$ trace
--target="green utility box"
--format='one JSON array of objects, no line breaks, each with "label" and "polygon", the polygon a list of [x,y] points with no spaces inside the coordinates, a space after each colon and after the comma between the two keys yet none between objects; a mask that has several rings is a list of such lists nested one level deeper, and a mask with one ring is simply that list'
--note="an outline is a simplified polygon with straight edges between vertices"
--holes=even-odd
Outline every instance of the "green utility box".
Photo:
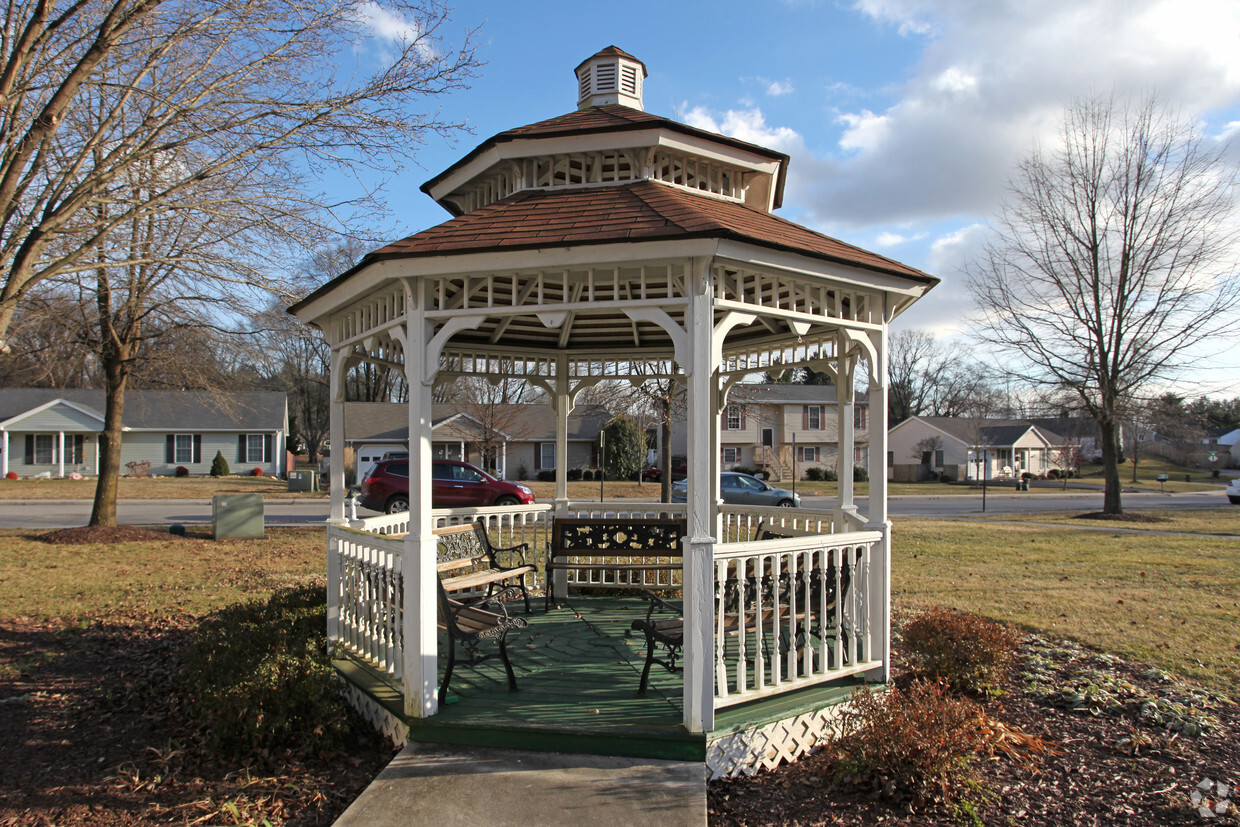
[{"label": "green utility box", "polygon": [[316,470],[310,469],[299,470],[291,471],[288,476],[288,491],[293,492],[318,492],[318,474]]},{"label": "green utility box", "polygon": [[212,502],[212,515],[214,538],[218,540],[223,539],[244,539],[265,538],[264,504],[261,494],[214,495]]}]

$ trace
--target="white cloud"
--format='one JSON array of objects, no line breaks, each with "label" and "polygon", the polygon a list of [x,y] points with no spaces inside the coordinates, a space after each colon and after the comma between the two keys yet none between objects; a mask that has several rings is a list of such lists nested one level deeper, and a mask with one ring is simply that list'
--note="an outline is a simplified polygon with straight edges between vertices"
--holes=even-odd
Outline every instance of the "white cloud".
[{"label": "white cloud", "polygon": [[375,37],[396,43],[414,43],[422,36],[422,31],[416,22],[404,20],[372,0],[363,0],[355,5],[355,11],[359,19],[371,32]]},{"label": "white cloud", "polygon": [[924,232],[908,235],[888,231],[884,231],[879,233],[875,240],[876,245],[883,248],[895,246],[925,239],[929,234]]},{"label": "white cloud", "polygon": [[773,96],[783,96],[793,93],[794,89],[792,82],[785,79],[785,81],[772,81],[767,86],[767,94]]}]

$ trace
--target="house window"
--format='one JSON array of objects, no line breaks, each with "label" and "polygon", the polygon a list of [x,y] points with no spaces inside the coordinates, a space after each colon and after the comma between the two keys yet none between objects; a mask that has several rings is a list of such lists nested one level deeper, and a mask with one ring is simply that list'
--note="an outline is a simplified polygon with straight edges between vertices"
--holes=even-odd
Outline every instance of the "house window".
[{"label": "house window", "polygon": [[246,437],[246,462],[260,463],[264,461],[264,436],[261,434],[248,434]]},{"label": "house window", "polygon": [[194,442],[193,435],[185,434],[177,434],[175,437],[173,461],[178,464],[192,464],[194,460]]},{"label": "house window", "polygon": [[817,462],[819,459],[819,448],[816,446],[802,446],[798,448],[800,455],[799,460],[803,462]]},{"label": "house window", "polygon": [[34,446],[33,455],[35,464],[47,465],[55,462],[55,436],[48,434],[37,434],[34,438]]},{"label": "house window", "polygon": [[859,431],[867,429],[867,407],[858,406],[854,408],[854,429]]},{"label": "house window", "polygon": [[806,406],[806,421],[805,426],[807,430],[822,430],[822,425],[821,406]]},{"label": "house window", "polygon": [[940,468],[944,467],[944,450],[939,449],[935,451],[935,467]]},{"label": "house window", "polygon": [[542,469],[553,469],[556,467],[555,450],[555,443],[540,443],[540,463],[539,467]]},{"label": "house window", "polygon": [[724,447],[722,450],[722,462],[725,464],[735,464],[741,462],[741,449],[736,447]]},{"label": "house window", "polygon": [[863,466],[868,465],[868,446],[862,447],[854,447],[854,460],[855,464]]},{"label": "house window", "polygon": [[894,451],[887,451],[887,465],[889,468],[894,467]]},{"label": "house window", "polygon": [[740,407],[736,405],[730,405],[727,409],[725,427],[726,430],[741,430],[743,426]]}]

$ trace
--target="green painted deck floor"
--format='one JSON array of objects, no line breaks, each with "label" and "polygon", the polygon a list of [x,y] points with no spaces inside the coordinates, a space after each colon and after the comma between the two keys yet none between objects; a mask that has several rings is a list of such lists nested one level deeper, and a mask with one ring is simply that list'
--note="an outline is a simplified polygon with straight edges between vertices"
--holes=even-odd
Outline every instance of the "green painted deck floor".
[{"label": "green painted deck floor", "polygon": [[[447,702],[437,715],[424,719],[406,719],[413,740],[683,760],[702,760],[705,754],[706,736],[688,733],[682,723],[682,676],[653,665],[646,698],[635,697],[645,656],[645,638],[639,631],[625,637],[633,620],[644,618],[648,604],[641,599],[574,595],[543,614],[541,598],[534,601],[534,610],[526,616],[519,602],[509,604],[511,614],[526,618],[530,626],[509,632],[509,651],[520,691],[508,692],[501,660],[493,659],[474,667],[457,663]],[[344,676],[399,716],[401,708],[399,695],[363,666],[345,659],[335,663]],[[838,685],[799,692],[779,699],[780,710],[837,702],[845,695]],[[729,719],[752,721],[759,710],[730,710],[717,721],[717,728],[727,727]],[[439,662],[441,679],[446,661],[446,639],[441,633]],[[485,644],[484,651],[494,651],[492,644]],[[849,691],[856,681],[847,681]]]}]

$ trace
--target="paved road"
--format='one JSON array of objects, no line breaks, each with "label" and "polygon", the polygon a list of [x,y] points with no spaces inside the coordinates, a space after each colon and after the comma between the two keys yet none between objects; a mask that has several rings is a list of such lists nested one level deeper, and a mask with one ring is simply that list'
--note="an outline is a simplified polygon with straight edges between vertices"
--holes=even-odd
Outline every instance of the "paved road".
[{"label": "paved road", "polygon": [[[0,500],[0,528],[55,528],[83,525],[89,520],[90,500]],[[121,500],[118,504],[118,520],[123,524],[161,525],[211,523],[211,504],[209,500]],[[1074,510],[1100,510],[1103,501],[1101,492],[1043,493],[988,492],[986,513]],[[889,511],[894,516],[948,517],[982,514],[980,494],[932,496],[895,496],[889,500]],[[1182,494],[1124,494],[1125,507],[1137,509],[1174,509],[1230,507],[1222,489],[1218,491]],[[307,525],[322,523],[327,518],[328,504],[325,499],[285,500],[266,500],[265,515],[268,524]],[[829,508],[835,503],[828,497],[806,497],[805,504],[810,507]]]}]

